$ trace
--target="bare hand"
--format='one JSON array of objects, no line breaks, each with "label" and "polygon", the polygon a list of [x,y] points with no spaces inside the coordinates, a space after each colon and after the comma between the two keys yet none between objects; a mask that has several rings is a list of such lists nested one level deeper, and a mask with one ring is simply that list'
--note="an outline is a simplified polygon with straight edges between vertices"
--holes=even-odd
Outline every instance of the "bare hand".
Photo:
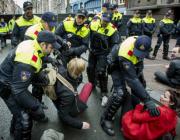
[{"label": "bare hand", "polygon": [[169,65],[165,65],[165,68],[168,69],[169,67]]},{"label": "bare hand", "polygon": [[83,122],[82,130],[83,129],[90,129],[90,124],[86,122]]},{"label": "bare hand", "polygon": [[70,49],[71,47],[71,42],[68,41],[67,44],[69,47]]}]

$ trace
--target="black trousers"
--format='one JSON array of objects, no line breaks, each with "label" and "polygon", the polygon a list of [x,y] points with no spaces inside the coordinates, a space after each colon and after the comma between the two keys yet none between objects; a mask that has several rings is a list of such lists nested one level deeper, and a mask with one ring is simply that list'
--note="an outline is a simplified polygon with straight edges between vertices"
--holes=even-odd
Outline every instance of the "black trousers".
[{"label": "black trousers", "polygon": [[6,46],[6,41],[7,35],[5,34],[0,34],[1,46],[2,48]]},{"label": "black trousers", "polygon": [[1,96],[10,111],[13,115],[13,117],[11,123],[11,130],[14,135],[14,140],[22,140],[26,139],[27,140],[31,140],[32,121],[32,120],[29,114],[22,108],[18,105],[11,92],[11,91],[10,87],[1,82],[0,83],[0,98]]},{"label": "black trousers", "polygon": [[88,62],[87,73],[89,82],[90,82],[94,85],[96,85],[97,80],[98,80],[100,85],[101,93],[107,93],[107,83],[108,79],[107,70],[107,56],[106,54],[100,55],[95,55],[92,53],[89,54]]},{"label": "black trousers", "polygon": [[168,78],[166,74],[159,71],[158,71],[154,73],[155,77],[156,80],[164,84],[174,88],[175,86],[173,83],[172,84],[169,78]]},{"label": "black trousers", "polygon": [[156,56],[160,47],[163,41],[163,55],[164,57],[168,56],[169,47],[170,35],[165,35],[167,36],[163,35],[158,35],[158,38],[157,43],[154,49],[153,56]]}]

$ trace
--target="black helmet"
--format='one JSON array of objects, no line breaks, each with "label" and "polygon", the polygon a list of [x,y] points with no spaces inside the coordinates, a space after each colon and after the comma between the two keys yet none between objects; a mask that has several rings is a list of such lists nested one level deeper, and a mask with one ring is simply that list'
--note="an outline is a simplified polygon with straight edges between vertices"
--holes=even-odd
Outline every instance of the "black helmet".
[{"label": "black helmet", "polygon": [[78,10],[76,15],[83,15],[81,16],[87,17],[88,12],[87,11],[86,9],[80,9]]},{"label": "black helmet", "polygon": [[23,8],[24,10],[28,8],[33,8],[33,4],[31,2],[27,1],[23,3]]}]

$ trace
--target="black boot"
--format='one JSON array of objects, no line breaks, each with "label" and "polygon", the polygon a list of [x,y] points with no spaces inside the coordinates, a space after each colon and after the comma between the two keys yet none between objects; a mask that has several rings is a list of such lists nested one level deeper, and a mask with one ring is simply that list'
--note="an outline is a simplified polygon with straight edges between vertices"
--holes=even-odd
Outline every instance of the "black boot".
[{"label": "black boot", "polygon": [[158,52],[160,46],[158,45],[156,45],[153,52],[152,57],[152,58],[150,59],[155,60],[156,56],[157,56],[157,52]]},{"label": "black boot", "polygon": [[102,116],[101,117],[101,121],[100,123],[102,128],[108,135],[113,136],[115,135],[115,132],[114,132],[112,119],[117,111],[121,105],[123,101],[122,94],[123,96],[123,93],[121,89],[117,90],[119,91],[115,91],[109,99],[107,105],[107,107],[104,112]]},{"label": "black boot", "polygon": [[22,113],[22,118],[21,122],[22,126],[22,130],[21,133],[22,131],[21,137],[22,135],[22,140],[31,140],[31,133],[33,124],[31,116],[27,113],[23,111],[22,111],[21,115]]},{"label": "black boot", "polygon": [[163,48],[163,59],[168,60],[170,60],[169,56],[168,58],[169,45],[167,44],[165,44]]}]

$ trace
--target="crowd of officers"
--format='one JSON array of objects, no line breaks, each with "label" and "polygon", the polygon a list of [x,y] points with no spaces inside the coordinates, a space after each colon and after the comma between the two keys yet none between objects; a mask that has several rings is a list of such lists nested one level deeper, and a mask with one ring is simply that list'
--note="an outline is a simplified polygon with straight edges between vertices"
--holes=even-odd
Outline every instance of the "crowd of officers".
[{"label": "crowd of officers", "polygon": [[[24,12],[23,16],[19,17],[15,22],[11,21],[8,26],[1,18],[0,27],[0,33],[12,31],[12,38],[11,42],[14,48],[8,55],[2,63],[0,67],[0,95],[3,99],[13,115],[11,126],[11,133],[13,133],[15,140],[27,140],[31,139],[32,120],[43,121],[47,122],[47,118],[44,113],[42,104],[37,98],[42,95],[42,87],[33,84],[33,80],[43,68],[42,64],[49,63],[55,65],[58,63],[57,59],[61,59],[62,65],[66,68],[68,63],[72,58],[79,57],[85,52],[89,51],[87,71],[88,80],[93,84],[93,87],[99,86],[102,99],[102,106],[106,106],[105,110],[101,117],[101,125],[104,131],[109,135],[115,135],[112,120],[115,114],[126,98],[126,94],[129,94],[126,86],[129,86],[136,102],[144,102],[147,109],[152,116],[158,116],[160,113],[146,90],[146,83],[143,74],[143,62],[145,58],[155,59],[162,42],[163,42],[163,59],[169,60],[168,54],[170,37],[175,31],[179,31],[179,22],[177,27],[171,18],[172,14],[169,10],[160,22],[160,30],[158,34],[158,41],[153,52],[153,56],[150,56],[152,35],[153,35],[156,29],[156,24],[155,20],[152,16],[152,11],[148,10],[145,17],[141,20],[139,11],[135,11],[134,16],[127,22],[127,39],[122,42],[121,39],[122,14],[118,12],[118,6],[105,3],[102,6],[102,12],[92,17],[87,18],[88,12],[84,9],[79,10],[74,18],[69,16],[57,26],[57,16],[51,12],[45,12],[40,18],[32,14],[33,4],[28,1],[23,3]],[[113,84],[113,94],[108,98],[108,91],[107,87],[108,83],[108,74],[112,76]],[[49,56],[53,49],[57,53],[61,55],[56,59]],[[73,123],[75,120],[63,118],[60,114],[61,119],[70,125],[69,121]],[[33,85],[32,94],[28,91],[28,87],[31,83]],[[77,128],[82,129],[84,124],[79,123],[79,125],[73,125]],[[83,78],[81,75],[80,78],[79,83],[81,83]]]}]

